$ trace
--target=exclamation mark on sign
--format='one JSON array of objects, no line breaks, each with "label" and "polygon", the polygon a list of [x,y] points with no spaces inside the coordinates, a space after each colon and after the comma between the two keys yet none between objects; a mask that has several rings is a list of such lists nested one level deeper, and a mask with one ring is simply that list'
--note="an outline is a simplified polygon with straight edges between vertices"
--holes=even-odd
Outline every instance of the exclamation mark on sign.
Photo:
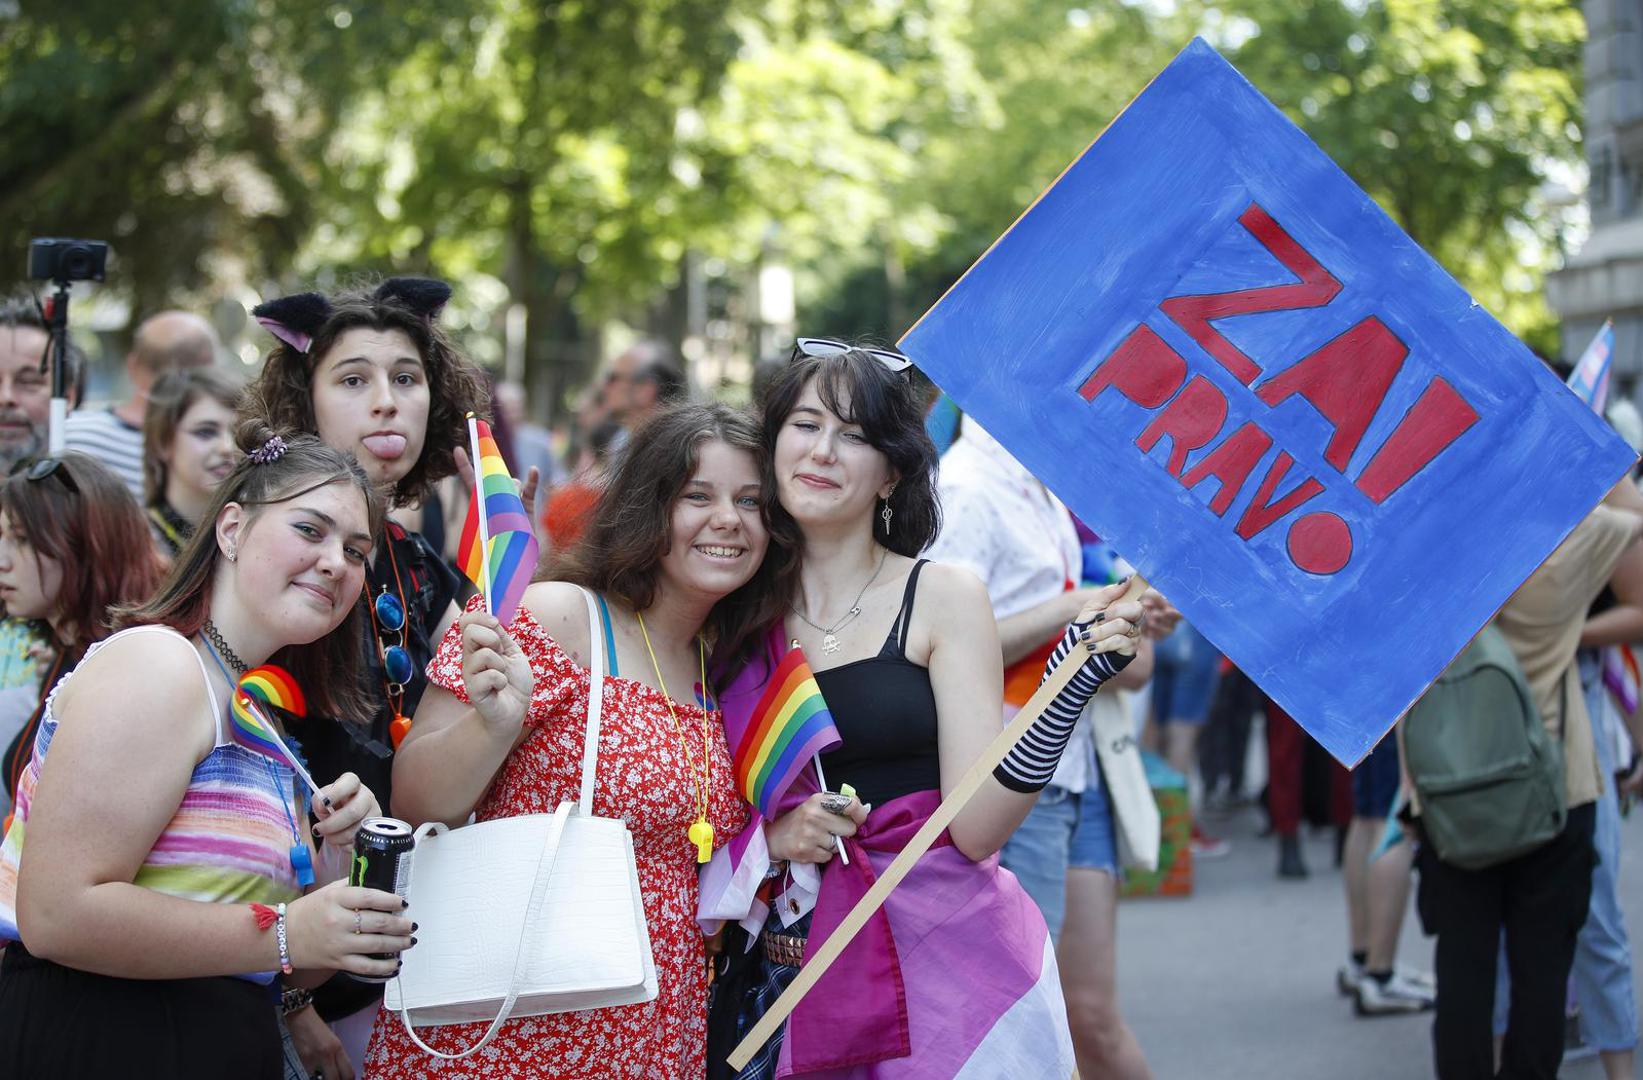
[{"label": "exclamation mark on sign", "polygon": [[1479,419],[1478,413],[1440,376],[1432,381],[1358,477],[1356,485],[1378,505],[1384,501],[1457,439]]}]

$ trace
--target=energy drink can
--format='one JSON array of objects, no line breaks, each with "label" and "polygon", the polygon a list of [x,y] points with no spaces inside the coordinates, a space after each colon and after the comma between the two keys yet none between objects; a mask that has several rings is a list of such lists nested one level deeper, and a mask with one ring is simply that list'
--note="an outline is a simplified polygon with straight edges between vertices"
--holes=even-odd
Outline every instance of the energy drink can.
[{"label": "energy drink can", "polygon": [[[367,818],[361,825],[356,835],[349,877],[349,885],[393,893],[407,900],[407,887],[414,842],[412,827],[406,821],[385,817]],[[387,982],[389,977],[357,975],[352,978],[369,982]],[[392,961],[397,959],[397,954],[370,954],[376,959]]]}]

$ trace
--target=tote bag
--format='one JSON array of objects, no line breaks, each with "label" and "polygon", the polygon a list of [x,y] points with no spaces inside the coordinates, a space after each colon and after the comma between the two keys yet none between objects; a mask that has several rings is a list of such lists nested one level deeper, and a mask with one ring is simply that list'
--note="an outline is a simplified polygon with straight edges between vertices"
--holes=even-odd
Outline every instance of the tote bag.
[{"label": "tote bag", "polygon": [[[401,973],[386,986],[386,1007],[398,1012],[412,1040],[427,1053],[446,1059],[465,1057],[484,1046],[508,1018],[641,1003],[656,998],[658,987],[630,833],[623,820],[592,815],[604,679],[604,648],[593,596],[583,589],[589,619],[590,689],[579,802],[563,802],[554,813],[496,819],[451,830],[438,823],[418,827],[406,892],[420,927],[418,948],[404,952]],[[437,1052],[418,1038],[415,1027],[490,1020],[490,1026],[478,1042],[458,1053]]]},{"label": "tote bag", "polygon": [[1088,719],[1091,724],[1102,778],[1111,802],[1120,864],[1125,868],[1155,872],[1158,866],[1161,840],[1161,814],[1148,781],[1125,698],[1116,688],[1107,688],[1107,692],[1098,692],[1087,705]]}]

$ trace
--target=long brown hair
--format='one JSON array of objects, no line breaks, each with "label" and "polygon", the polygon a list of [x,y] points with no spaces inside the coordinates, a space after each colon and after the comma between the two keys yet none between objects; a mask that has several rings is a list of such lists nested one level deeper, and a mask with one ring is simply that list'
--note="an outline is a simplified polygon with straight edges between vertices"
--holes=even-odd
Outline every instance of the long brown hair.
[{"label": "long brown hair", "polygon": [[[365,498],[371,535],[381,536],[384,517],[383,501],[354,459],[311,435],[287,434],[284,454],[264,464],[247,455],[219,486],[194,535],[180,553],[169,574],[151,601],[122,608],[115,617],[119,627],[164,624],[187,636],[198,631],[207,617],[222,556],[214,524],[231,501],[249,510],[248,528],[264,508],[285,502],[334,482],[353,484]],[[365,722],[375,710],[362,689],[363,604],[354,603],[340,626],[315,643],[285,646],[271,660],[291,672],[317,713],[348,721]],[[265,446],[275,434],[266,422],[253,417],[240,423],[235,440],[246,455]]]},{"label": "long brown hair", "polygon": [[183,416],[203,397],[210,397],[233,413],[246,384],[224,368],[202,367],[169,372],[156,381],[150,395],[143,422],[143,468],[146,505],[152,507],[164,506],[170,468],[161,456],[173,445]]},{"label": "long brown hair", "polygon": [[88,646],[113,632],[112,608],[148,598],[159,581],[164,568],[153,545],[145,518],[126,485],[109,468],[83,453],[69,452],[56,459],[56,468],[39,476],[46,459],[9,477],[0,488],[0,511],[35,554],[56,560],[62,568],[61,587],[53,603],[53,636],[68,661],[77,661]]},{"label": "long brown hair", "polygon": [[[671,517],[676,500],[696,470],[701,444],[714,439],[750,455],[763,476],[765,451],[756,423],[749,415],[720,403],[674,405],[663,409],[641,426],[622,450],[578,544],[553,565],[547,576],[615,596],[635,611],[646,611],[655,600],[661,561],[671,545]],[[757,627],[768,624],[771,611],[781,611],[767,570],[768,556],[750,580],[715,604],[703,629],[715,645],[716,657],[742,649]],[[761,515],[768,529],[769,491],[763,493]]]},{"label": "long brown hair", "polygon": [[416,463],[394,488],[391,502],[400,507],[428,497],[437,482],[456,472],[454,449],[467,446],[467,413],[488,417],[490,397],[482,371],[465,357],[434,320],[391,297],[360,288],[335,298],[304,353],[283,340],[269,352],[261,374],[249,389],[242,405],[242,414],[264,417],[275,430],[318,434],[313,405],[313,372],[339,338],[350,329],[397,330],[405,334],[417,349],[430,390],[430,406],[422,451]]}]

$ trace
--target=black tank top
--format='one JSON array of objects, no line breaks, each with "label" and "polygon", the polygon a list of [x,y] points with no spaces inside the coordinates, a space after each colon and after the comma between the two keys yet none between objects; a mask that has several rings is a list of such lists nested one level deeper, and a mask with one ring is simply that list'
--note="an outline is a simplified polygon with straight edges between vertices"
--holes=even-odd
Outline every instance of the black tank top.
[{"label": "black tank top", "polygon": [[898,797],[940,787],[936,706],[927,668],[911,663],[905,654],[918,577],[927,560],[920,560],[909,574],[900,611],[878,655],[814,674],[842,739],[842,745],[821,757],[828,784],[835,791],[844,783],[852,784],[861,802],[878,806]]}]

